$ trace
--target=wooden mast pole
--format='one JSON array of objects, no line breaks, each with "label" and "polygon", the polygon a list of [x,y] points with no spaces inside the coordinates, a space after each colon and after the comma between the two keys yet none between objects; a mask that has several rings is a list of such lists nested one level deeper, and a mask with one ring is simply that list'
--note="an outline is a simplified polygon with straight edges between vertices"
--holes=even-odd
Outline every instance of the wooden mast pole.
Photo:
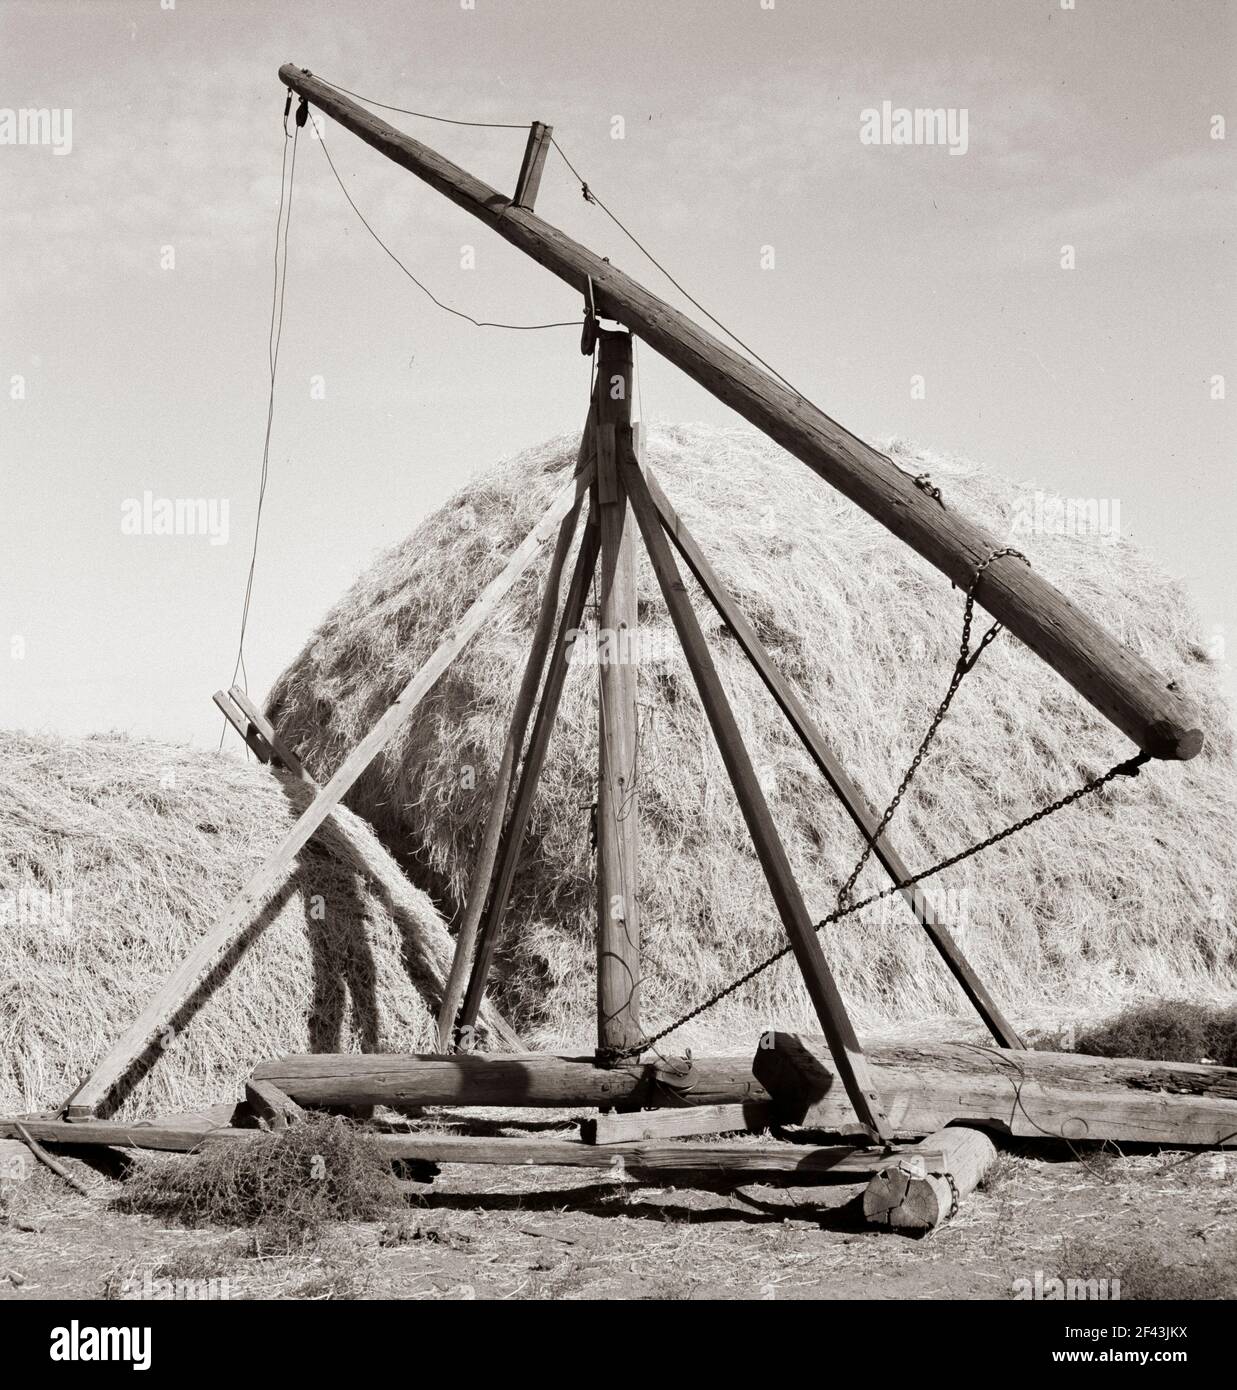
[{"label": "wooden mast pole", "polygon": [[633,533],[636,529],[618,473],[620,456],[631,447],[632,340],[629,333],[602,331],[599,337],[596,406],[598,421],[596,478],[594,484],[601,543],[597,629],[599,685],[599,749],[597,807],[597,1005],[598,1057],[604,1060],[608,1050],[628,1048],[641,1040],[638,1001],[640,974],[638,887],[639,832],[636,775],[638,721],[636,647],[638,618]]},{"label": "wooden mast pole", "polygon": [[[285,63],[279,80],[373,147],[433,187],[592,301],[599,315],[619,321],[717,397],[788,450],[965,589],[999,543],[956,510],[916,486],[913,478],[784,384],[732,350],[608,262],[426,146],[399,131],[303,69]],[[1203,742],[1200,714],[1172,680],[1112,637],[1026,563],[1005,555],[985,569],[977,593],[979,602],[1141,748],[1158,758],[1187,759],[1199,753]]]}]

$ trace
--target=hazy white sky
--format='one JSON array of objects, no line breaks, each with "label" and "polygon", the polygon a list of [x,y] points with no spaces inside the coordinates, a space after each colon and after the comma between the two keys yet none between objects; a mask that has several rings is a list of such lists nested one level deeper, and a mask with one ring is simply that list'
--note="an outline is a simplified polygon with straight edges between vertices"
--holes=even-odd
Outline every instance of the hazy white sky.
[{"label": "hazy white sky", "polygon": [[[71,109],[72,149],[0,144],[0,469],[0,725],[78,732],[116,727],[208,743],[219,737],[209,693],[230,678],[248,560],[266,407],[266,348],[285,60],[390,103],[478,120],[546,120],[596,189],[700,298],[844,425],[877,443],[895,433],[1071,495],[1120,500],[1121,526],[1194,590],[1207,636],[1237,643],[1234,591],[1234,140],[1212,139],[1215,115],[1234,121],[1237,24],[1219,0],[889,0],[623,0],[403,0],[357,4],[283,0],[8,0],[0,5],[0,108]],[[247,651],[252,691],[263,691],[353,575],[470,476],[511,451],[580,425],[588,384],[575,333],[482,332],[438,312],[399,274],[353,218],[316,145],[300,142],[270,482]],[[478,316],[530,321],[579,317],[575,295],[441,198],[336,127],[326,138],[360,208],[438,295]],[[537,210],[677,302],[677,296],[577,190],[552,154]],[[967,109],[968,151],[861,144],[861,111],[885,102]],[[123,534],[122,507],[143,494],[229,503],[229,540]],[[525,136],[391,118],[499,188],[512,188]],[[641,355],[643,411],[648,419],[726,421],[730,413],[647,351]],[[1230,399],[1212,400],[1215,376],[1225,376]],[[1076,269],[1061,269],[1062,245],[1075,246]]]}]

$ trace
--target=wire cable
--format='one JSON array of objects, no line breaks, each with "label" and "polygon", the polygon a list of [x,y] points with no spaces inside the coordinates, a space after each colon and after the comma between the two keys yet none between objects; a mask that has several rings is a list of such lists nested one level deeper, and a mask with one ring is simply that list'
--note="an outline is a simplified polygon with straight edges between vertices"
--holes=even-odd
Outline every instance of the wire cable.
[{"label": "wire cable", "polygon": [[571,162],[555,137],[551,135],[550,140],[581,188],[585,199],[599,207],[632,243],[670,282],[689,302],[751,357],[804,402],[811,400],[797,387],[727,326],[700,303],[621,221],[611,209],[600,199]]},{"label": "wire cable", "polygon": [[[275,242],[273,286],[268,341],[269,382],[267,419],[264,436],[258,498],[250,560],[246,583],[236,658],[231,683],[235,684],[239,674],[243,688],[248,693],[248,681],[244,658],[244,644],[250,612],[259,546],[263,508],[268,481],[277,367],[283,330],[289,234],[299,126],[289,136],[286,123],[287,111],[285,106],[284,140],[281,164],[281,182]],[[226,719],[220,741],[222,748],[227,726]],[[290,169],[288,158],[289,140],[292,147]]]},{"label": "wire cable", "polygon": [[358,208],[342,179],[327,148],[325,139],[319,130],[317,138],[332,172],[350,206],[362,224],[387,255],[406,276],[439,308],[480,328],[494,328],[518,331],[532,331],[567,327],[578,330],[580,326],[580,320],[562,321],[533,324],[516,324],[503,322],[480,320],[443,302],[419,279],[408,268],[382,239]]},{"label": "wire cable", "polygon": [[455,119],[391,105],[359,94],[341,86],[316,73],[312,75],[338,92],[350,96],[371,106],[386,110],[427,120],[464,127],[527,130],[530,123],[506,123],[464,120]]}]

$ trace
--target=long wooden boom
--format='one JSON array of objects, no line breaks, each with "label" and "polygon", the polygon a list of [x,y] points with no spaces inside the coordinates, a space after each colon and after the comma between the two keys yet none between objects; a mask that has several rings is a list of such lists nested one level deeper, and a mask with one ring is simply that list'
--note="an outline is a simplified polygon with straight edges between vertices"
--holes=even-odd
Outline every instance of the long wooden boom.
[{"label": "long wooden boom", "polygon": [[[487,225],[585,296],[591,291],[598,315],[622,322],[658,352],[798,458],[908,544],[964,590],[999,543],[951,507],[942,506],[891,461],[603,259],[426,146],[394,128],[304,70],[285,63],[279,79],[326,114]],[[1142,749],[1161,759],[1189,759],[1204,744],[1198,712],[1173,682],[1111,636],[1022,560],[1005,555],[985,569],[976,592],[981,604]]]}]

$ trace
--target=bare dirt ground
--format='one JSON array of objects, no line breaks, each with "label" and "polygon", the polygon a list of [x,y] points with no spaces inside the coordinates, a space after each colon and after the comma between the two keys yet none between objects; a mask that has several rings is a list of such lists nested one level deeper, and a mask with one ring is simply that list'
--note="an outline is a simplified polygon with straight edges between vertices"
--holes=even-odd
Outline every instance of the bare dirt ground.
[{"label": "bare dirt ground", "polygon": [[[1010,1299],[1018,1278],[1120,1277],[1125,1298],[1232,1298],[1237,1290],[1237,1154],[1110,1154],[1029,1156],[1025,1147],[1006,1152],[986,1188],[967,1196],[954,1220],[924,1239],[866,1229],[860,1205],[863,1183],[700,1185],[660,1185],[588,1170],[449,1166],[432,1184],[408,1184],[407,1208],[387,1222],[330,1228],[314,1248],[291,1254],[267,1249],[248,1231],[182,1228],[112,1209],[121,1184],[74,1159],[65,1161],[91,1188],[84,1198],[44,1168],[8,1190],[7,1211],[0,1220],[0,1298],[136,1298],[145,1279],[169,1296],[168,1280],[195,1280],[194,1294],[212,1291],[200,1281],[226,1280],[213,1291],[234,1299]],[[502,1132],[560,1137],[571,1131],[523,1113]]]}]

